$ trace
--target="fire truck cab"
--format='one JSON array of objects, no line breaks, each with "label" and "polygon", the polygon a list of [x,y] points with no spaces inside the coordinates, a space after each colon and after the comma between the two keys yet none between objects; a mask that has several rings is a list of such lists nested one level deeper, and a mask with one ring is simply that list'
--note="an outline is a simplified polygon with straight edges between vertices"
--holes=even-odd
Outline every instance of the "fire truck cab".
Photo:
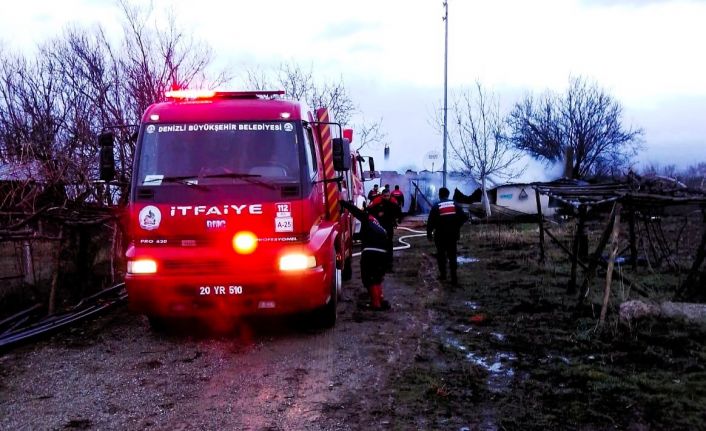
[{"label": "fire truck cab", "polygon": [[340,125],[330,121],[326,108],[311,113],[303,104],[281,98],[283,92],[201,92],[178,91],[169,93],[167,101],[151,105],[143,115],[137,140],[129,203],[126,287],[131,308],[162,324],[165,318],[188,316],[211,318],[267,313],[311,312],[320,326],[329,327],[335,325],[337,301],[344,273],[349,278],[352,241],[352,216],[340,210],[339,199],[355,201],[363,192],[358,167],[350,169],[356,158],[349,151],[350,134],[346,140]]}]

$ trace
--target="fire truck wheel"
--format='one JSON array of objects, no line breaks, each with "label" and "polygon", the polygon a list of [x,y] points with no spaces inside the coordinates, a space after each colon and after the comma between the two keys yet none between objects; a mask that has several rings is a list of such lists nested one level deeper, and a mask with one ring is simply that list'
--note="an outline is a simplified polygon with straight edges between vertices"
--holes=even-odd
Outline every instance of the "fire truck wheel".
[{"label": "fire truck wheel", "polygon": [[163,332],[167,330],[168,326],[167,321],[165,318],[154,316],[148,316],[148,318],[149,324],[152,330],[158,332]]},{"label": "fire truck wheel", "polygon": [[341,270],[334,266],[335,272],[331,280],[330,293],[330,298],[327,304],[314,311],[314,321],[317,327],[326,328],[331,328],[335,325],[337,317],[337,305],[341,282]]},{"label": "fire truck wheel", "polygon": [[350,280],[352,277],[352,257],[349,256],[349,257],[345,259],[342,274],[342,278],[345,282],[346,281]]}]

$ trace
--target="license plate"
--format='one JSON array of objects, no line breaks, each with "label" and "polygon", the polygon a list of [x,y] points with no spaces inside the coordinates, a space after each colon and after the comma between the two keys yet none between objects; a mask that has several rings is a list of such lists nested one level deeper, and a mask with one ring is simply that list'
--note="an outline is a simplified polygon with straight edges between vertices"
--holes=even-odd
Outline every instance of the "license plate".
[{"label": "license plate", "polygon": [[242,285],[209,285],[205,286],[199,286],[198,290],[200,296],[225,296],[242,295],[244,290]]}]

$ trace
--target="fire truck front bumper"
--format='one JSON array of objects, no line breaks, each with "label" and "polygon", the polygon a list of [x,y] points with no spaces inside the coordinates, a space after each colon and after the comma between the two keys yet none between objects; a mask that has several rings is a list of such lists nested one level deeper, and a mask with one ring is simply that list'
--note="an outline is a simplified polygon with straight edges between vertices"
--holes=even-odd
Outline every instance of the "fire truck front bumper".
[{"label": "fire truck front bumper", "polygon": [[332,279],[335,275],[335,271],[326,271],[322,266],[290,273],[280,272],[248,275],[236,274],[161,275],[157,274],[143,275],[127,274],[126,283],[130,308],[135,312],[151,316],[170,317],[194,317],[214,315],[224,315],[241,316],[261,314],[284,314],[311,311],[327,303],[330,297]]}]

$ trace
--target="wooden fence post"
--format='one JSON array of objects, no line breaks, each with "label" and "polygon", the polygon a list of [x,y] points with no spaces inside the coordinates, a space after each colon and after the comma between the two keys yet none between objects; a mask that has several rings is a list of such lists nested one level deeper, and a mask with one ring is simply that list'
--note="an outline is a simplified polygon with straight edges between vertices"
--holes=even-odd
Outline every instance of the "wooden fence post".
[{"label": "wooden fence post", "polygon": [[602,252],[610,238],[615,221],[617,203],[614,203],[609,217],[607,226],[604,230],[597,246],[590,258],[588,267],[585,271],[585,276],[579,294],[579,303],[580,305],[587,296],[590,290],[590,285],[600,261]]},{"label": "wooden fence post", "polygon": [[637,254],[636,231],[636,215],[634,207],[630,205],[628,214],[629,218],[629,229],[630,251],[630,262],[634,271],[638,270],[637,269]]},{"label": "wooden fence post", "polygon": [[614,222],[611,238],[611,249],[606,276],[606,280],[602,306],[600,316],[599,324],[602,326],[605,320],[610,295],[613,269],[618,248],[618,240],[620,220],[620,213],[621,205],[618,203],[616,207],[615,224]]},{"label": "wooden fence post", "polygon": [[574,237],[571,266],[571,275],[567,291],[568,293],[572,294],[576,292],[576,285],[577,269],[579,256],[579,244],[584,234],[584,226],[586,214],[586,205],[580,205],[578,215],[577,229]]},{"label": "wooden fence post", "polygon": [[[696,283],[700,266],[706,258],[706,228],[705,226],[702,236],[701,241],[697,249],[694,261],[690,270],[685,280],[679,290],[676,296],[688,299],[696,295],[697,289]],[[706,225],[706,211],[703,212],[704,225]],[[700,289],[704,289],[703,285]]]}]

